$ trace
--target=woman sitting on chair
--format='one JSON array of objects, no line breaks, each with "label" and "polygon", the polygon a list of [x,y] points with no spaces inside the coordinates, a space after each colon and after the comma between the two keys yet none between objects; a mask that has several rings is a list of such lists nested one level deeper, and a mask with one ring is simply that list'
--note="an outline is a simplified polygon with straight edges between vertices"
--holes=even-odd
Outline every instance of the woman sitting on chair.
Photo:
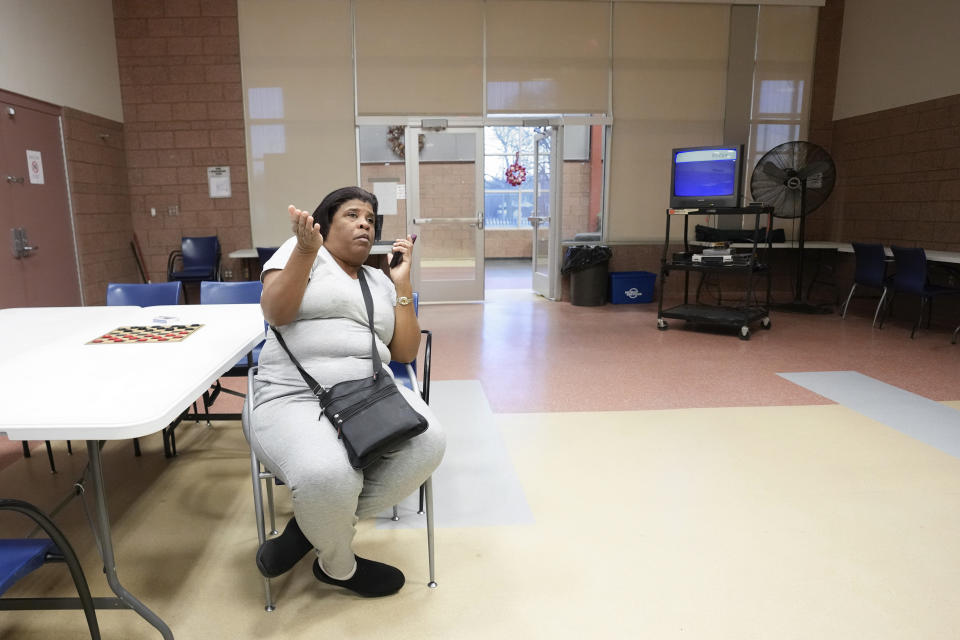
[{"label": "woman sitting on chair", "polygon": [[[271,331],[261,352],[253,402],[253,420],[248,437],[259,459],[292,489],[294,515],[281,535],[262,544],[255,557],[259,570],[269,578],[288,571],[313,548],[318,557],[312,568],[317,579],[369,597],[390,595],[401,589],[405,578],[398,568],[356,556],[352,548],[356,521],[387,509],[417,489],[438,466],[445,448],[445,437],[434,415],[419,395],[400,384],[400,391],[415,410],[429,420],[429,429],[361,471],[350,466],[345,448],[298,371]],[[387,274],[365,264],[374,243],[377,224],[377,198],[358,187],[345,187],[329,193],[311,215],[290,205],[289,214],[294,233],[264,266],[261,304],[265,319],[280,331],[290,351],[323,387],[371,375],[371,337],[357,273],[363,268],[373,298],[376,345],[386,373],[388,361],[409,362],[416,358],[421,334],[413,305],[410,278],[411,237],[394,241],[393,252],[402,254],[402,261]]]}]

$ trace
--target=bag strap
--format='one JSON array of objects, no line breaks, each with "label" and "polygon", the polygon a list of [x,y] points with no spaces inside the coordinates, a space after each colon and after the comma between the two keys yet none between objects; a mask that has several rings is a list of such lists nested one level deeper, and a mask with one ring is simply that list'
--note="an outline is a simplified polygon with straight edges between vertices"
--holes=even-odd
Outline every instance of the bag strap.
[{"label": "bag strap", "polygon": [[[382,361],[376,347],[373,319],[373,300],[361,265],[358,275],[362,294],[364,299],[371,336],[371,358],[373,362],[373,376],[376,381],[382,369]],[[269,325],[279,343],[298,370],[302,377],[314,394],[319,397],[324,390],[322,386],[307,372],[293,355],[287,346],[281,334],[275,326]]]},{"label": "bag strap", "polygon": [[382,371],[382,364],[376,344],[374,326],[373,304],[371,292],[367,283],[362,265],[358,273],[358,275],[362,294],[364,299],[368,320],[368,324],[371,334],[371,356],[373,363],[373,378],[376,380]]},{"label": "bag strap", "polygon": [[285,342],[280,332],[272,325],[270,325],[271,330],[273,331],[279,343],[296,367],[304,380],[315,395],[319,397],[324,390],[320,384],[311,376],[305,371],[299,362],[290,351]]}]

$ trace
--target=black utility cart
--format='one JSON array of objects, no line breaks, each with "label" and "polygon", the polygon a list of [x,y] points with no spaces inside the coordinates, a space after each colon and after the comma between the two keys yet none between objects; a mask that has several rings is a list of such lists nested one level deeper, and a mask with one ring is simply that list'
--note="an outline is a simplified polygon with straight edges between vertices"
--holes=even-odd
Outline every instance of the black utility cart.
[{"label": "black utility cart", "polygon": [[[684,320],[693,326],[719,326],[735,328],[741,340],[749,340],[751,331],[750,326],[758,322],[762,328],[769,329],[771,325],[769,313],[771,283],[767,252],[770,246],[769,241],[773,207],[734,207],[702,209],[666,209],[666,229],[661,267],[657,325],[660,330],[668,329],[667,319]],[[752,243],[737,243],[738,247],[726,257],[721,250],[711,254],[704,246],[712,243],[690,243],[688,235],[690,215],[716,215],[721,216],[752,215],[754,220]],[[700,302],[700,293],[704,278],[710,274],[740,273],[744,279],[745,291],[742,301],[736,305],[725,305],[719,299],[717,304],[704,304]],[[667,309],[663,308],[664,294],[670,274],[675,271],[684,272],[684,287],[683,304]],[[683,220],[683,253],[670,255],[670,237],[671,221],[679,215]],[[701,274],[694,302],[690,302],[690,272]],[[762,277],[765,281],[766,287],[765,297],[762,303],[754,293],[757,280]],[[766,217],[765,225],[761,227],[762,217]],[[765,231],[761,242],[761,228]]]}]

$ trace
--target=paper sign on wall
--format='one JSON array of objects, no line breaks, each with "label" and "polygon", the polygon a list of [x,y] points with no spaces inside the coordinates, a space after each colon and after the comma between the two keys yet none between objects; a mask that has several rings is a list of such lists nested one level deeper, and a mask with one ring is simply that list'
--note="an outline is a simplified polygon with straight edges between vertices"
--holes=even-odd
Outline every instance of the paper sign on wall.
[{"label": "paper sign on wall", "polygon": [[381,215],[397,215],[398,211],[397,206],[397,180],[384,180],[372,182],[373,192],[378,201],[378,213]]},{"label": "paper sign on wall", "polygon": [[26,150],[29,178],[30,184],[44,184],[44,176],[42,162],[42,154],[38,151]]},{"label": "paper sign on wall", "polygon": [[225,166],[207,168],[209,190],[209,198],[228,198],[232,196],[230,177],[230,168]]}]

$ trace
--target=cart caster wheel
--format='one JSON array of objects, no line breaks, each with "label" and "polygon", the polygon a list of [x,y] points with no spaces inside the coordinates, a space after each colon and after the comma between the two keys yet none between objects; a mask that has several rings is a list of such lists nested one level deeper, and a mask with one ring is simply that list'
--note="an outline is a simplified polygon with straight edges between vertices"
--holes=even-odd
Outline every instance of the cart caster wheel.
[{"label": "cart caster wheel", "polygon": [[765,330],[769,330],[771,327],[771,321],[769,317],[766,317],[761,320],[761,327]]},{"label": "cart caster wheel", "polygon": [[741,340],[750,340],[750,330],[748,326],[745,325],[740,327],[739,336]]},{"label": "cart caster wheel", "polygon": [[668,324],[665,320],[661,319],[657,319],[657,328],[662,331],[664,331],[668,329]]}]

